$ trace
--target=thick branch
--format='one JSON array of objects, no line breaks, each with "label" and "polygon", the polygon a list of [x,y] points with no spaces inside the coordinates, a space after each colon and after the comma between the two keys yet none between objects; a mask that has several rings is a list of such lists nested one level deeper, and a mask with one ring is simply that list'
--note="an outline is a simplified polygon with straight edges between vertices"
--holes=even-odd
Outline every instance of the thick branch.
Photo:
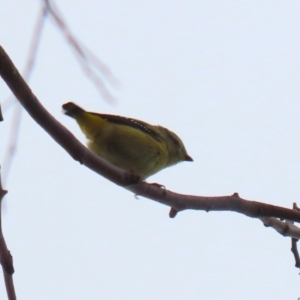
[{"label": "thick branch", "polygon": [[0,45],[0,74],[12,91],[16,97],[31,116],[41,127],[47,131],[49,135],[67,151],[73,158],[99,174],[119,185],[124,187],[138,195],[140,195],[171,207],[170,217],[174,217],[178,211],[189,209],[212,211],[222,211],[224,210],[233,211],[244,214],[250,217],[276,217],[300,222],[300,213],[294,210],[242,199],[236,194],[231,196],[215,197],[206,197],[177,194],[158,187],[158,185],[150,185],[144,182],[140,182],[139,178],[112,165],[94,154],[85,147],[64,127],[50,115],[40,103],[22,78],[2,47]]}]

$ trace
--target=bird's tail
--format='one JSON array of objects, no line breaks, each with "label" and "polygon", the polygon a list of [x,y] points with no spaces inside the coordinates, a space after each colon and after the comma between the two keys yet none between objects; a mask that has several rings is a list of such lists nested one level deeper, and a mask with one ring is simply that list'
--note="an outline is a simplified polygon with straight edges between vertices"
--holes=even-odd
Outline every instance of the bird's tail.
[{"label": "bird's tail", "polygon": [[72,102],[68,102],[68,103],[62,105],[63,110],[64,114],[68,115],[69,116],[75,118],[75,116],[84,112],[86,112],[83,109]]}]

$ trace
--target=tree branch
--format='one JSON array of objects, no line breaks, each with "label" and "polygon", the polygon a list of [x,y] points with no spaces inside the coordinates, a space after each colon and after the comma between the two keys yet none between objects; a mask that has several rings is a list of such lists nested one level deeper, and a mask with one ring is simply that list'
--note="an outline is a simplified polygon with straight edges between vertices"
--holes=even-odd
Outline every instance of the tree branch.
[{"label": "tree branch", "polygon": [[2,230],[2,200],[5,195],[6,195],[7,191],[2,188],[1,175],[0,177],[0,264],[1,262],[4,277],[7,294],[9,300],[13,300],[17,298],[16,297],[13,281],[12,275],[14,272],[13,262],[12,257],[8,249],[7,248],[6,244]]},{"label": "tree branch", "polygon": [[300,268],[300,260],[299,253],[297,247],[297,245],[298,239],[296,239],[292,238],[291,241],[292,246],[291,247],[291,252],[293,253],[295,260],[295,266],[296,268]]},{"label": "tree branch", "polygon": [[98,156],[94,154],[85,147],[63,126],[43,107],[24,80],[2,47],[0,45],[0,74],[3,79],[24,108],[35,121],[59,144],[76,160],[85,165],[94,171],[119,185],[124,186],[138,182],[139,178],[120,169],[110,164]]},{"label": "tree branch", "polygon": [[0,47],[0,74],[13,93],[34,120],[59,144],[76,160],[83,164],[87,167],[108,179],[116,184],[126,188],[136,194],[156,201],[171,207],[170,216],[174,217],[177,212],[189,209],[211,211],[233,211],[244,214],[250,217],[273,217],[300,222],[300,212],[285,208],[243,199],[236,193],[231,196],[213,197],[205,197],[179,194],[160,188],[156,185],[147,184],[146,182],[141,182],[139,177],[133,175],[112,165],[98,156],[94,154],[85,147],[63,126],[53,117],[47,111],[40,103],[21,76],[1,46]]},{"label": "tree branch", "polygon": [[272,217],[262,217],[260,219],[266,227],[271,227],[277,231],[279,233],[285,237],[290,237],[293,239],[299,239],[300,237],[300,229],[291,222],[287,220],[285,222],[281,221],[276,218]]},{"label": "tree branch", "polygon": [[0,122],[4,120],[3,117],[1,108],[1,104],[0,106]]},{"label": "tree branch", "polygon": [[[114,86],[118,85],[118,82],[109,69],[105,64],[96,57],[71,33],[71,31],[67,25],[58,9],[55,5],[53,0],[44,0],[45,7],[56,24],[74,52],[75,56],[87,77],[93,82],[98,89],[101,94],[106,100],[113,101],[115,100],[107,88],[105,83],[102,79],[106,79],[110,84]],[[104,78],[100,77],[97,73],[97,71],[106,76]]]}]

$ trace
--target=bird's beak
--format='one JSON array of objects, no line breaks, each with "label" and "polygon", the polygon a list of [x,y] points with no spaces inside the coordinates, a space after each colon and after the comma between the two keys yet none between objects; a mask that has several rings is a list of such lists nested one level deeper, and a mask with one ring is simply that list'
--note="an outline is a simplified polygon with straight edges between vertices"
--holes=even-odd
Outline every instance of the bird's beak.
[{"label": "bird's beak", "polygon": [[184,160],[185,161],[193,161],[193,159],[187,154],[186,153]]}]

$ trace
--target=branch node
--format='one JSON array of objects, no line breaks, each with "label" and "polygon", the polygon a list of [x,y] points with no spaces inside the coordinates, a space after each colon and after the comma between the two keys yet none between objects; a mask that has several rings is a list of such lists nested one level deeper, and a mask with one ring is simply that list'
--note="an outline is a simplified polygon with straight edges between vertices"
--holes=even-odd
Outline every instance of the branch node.
[{"label": "branch node", "polygon": [[3,117],[1,109],[1,104],[0,106],[0,122],[4,120]]},{"label": "branch node", "polygon": [[294,202],[293,205],[293,210],[295,210],[300,211],[300,208],[296,205],[298,204]]},{"label": "branch node", "polygon": [[0,190],[0,200],[9,192],[7,190]]},{"label": "branch node", "polygon": [[171,218],[175,218],[178,212],[175,208],[171,207],[169,214],[170,219]]},{"label": "branch node", "polygon": [[3,256],[1,260],[1,264],[3,268],[8,275],[12,276],[14,272],[13,261],[12,255],[11,255],[9,250],[7,249],[3,254]]},{"label": "branch node", "polygon": [[282,234],[284,236],[286,236],[290,229],[289,224],[287,223],[285,223],[285,225],[283,229]]},{"label": "branch node", "polygon": [[138,175],[133,173],[129,173],[127,172],[126,171],[124,180],[125,184],[123,185],[127,186],[137,184],[140,182],[141,182],[141,177]]}]

